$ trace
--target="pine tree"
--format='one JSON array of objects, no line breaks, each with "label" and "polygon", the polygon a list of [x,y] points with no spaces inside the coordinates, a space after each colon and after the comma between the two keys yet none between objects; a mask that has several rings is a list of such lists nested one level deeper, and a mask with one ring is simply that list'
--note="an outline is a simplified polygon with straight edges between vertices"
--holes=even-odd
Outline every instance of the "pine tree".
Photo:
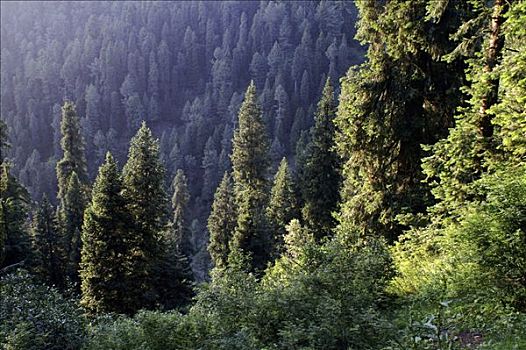
[{"label": "pine tree", "polygon": [[71,174],[75,171],[81,184],[86,184],[88,180],[86,160],[84,152],[84,142],[80,128],[80,122],[75,110],[75,106],[72,102],[66,101],[62,108],[61,131],[62,136],[61,143],[63,154],[62,160],[58,161],[56,169],[58,184],[58,198],[62,206],[65,194]]},{"label": "pine tree", "polygon": [[84,214],[84,224],[82,230],[81,268],[80,272],[82,296],[81,302],[91,313],[112,312],[131,314],[137,310],[141,302],[139,287],[136,283],[135,271],[130,268],[134,266],[134,260],[139,248],[140,239],[133,230],[132,220],[122,194],[122,180],[112,155],[108,151],[105,161],[99,169],[93,188],[92,199]]},{"label": "pine tree", "polygon": [[193,288],[194,276],[187,256],[181,252],[174,232],[168,232],[161,243],[160,258],[158,263],[155,267],[156,283],[157,292],[159,295],[159,300],[163,310],[171,310],[186,305],[190,301],[194,294]]},{"label": "pine tree", "polygon": [[214,191],[218,184],[220,175],[219,170],[219,162],[220,158],[218,153],[214,145],[212,137],[207,140],[203,154],[202,163],[202,168],[204,169],[203,182],[203,187],[201,193],[202,200],[207,204],[209,203],[213,196]]},{"label": "pine tree", "polygon": [[210,254],[215,267],[219,268],[223,268],[227,266],[228,256],[230,252],[229,246],[231,238],[236,227],[236,210],[232,182],[230,175],[225,172],[222,180],[215,193],[214,200],[211,213],[208,219],[208,229],[210,236],[210,242],[208,246],[208,250]]},{"label": "pine tree", "polygon": [[59,213],[59,219],[62,226],[63,234],[62,236],[64,251],[63,261],[65,265],[65,272],[70,282],[77,286],[80,281],[78,275],[78,271],[80,260],[81,240],[80,235],[83,219],[83,215],[85,207],[85,193],[75,171],[70,176],[64,196],[61,209]]},{"label": "pine tree", "polygon": [[[491,113],[491,108],[499,101],[499,80],[501,72],[493,72],[501,61],[505,38],[502,34],[502,26],[510,4],[506,1],[499,0],[494,2],[492,10],[485,13],[489,15],[483,22],[489,27],[484,56],[471,60],[467,78],[471,81],[471,85],[467,91],[471,97],[468,101],[468,106],[462,109],[462,113],[456,115],[456,125],[450,131],[448,136],[428,148],[433,153],[423,160],[424,173],[433,184],[433,196],[439,201],[432,208],[435,214],[450,214],[460,208],[465,206],[465,201],[472,200],[476,190],[471,187],[482,175],[487,169],[496,153],[501,153],[497,149],[500,137],[494,137],[495,122],[493,121],[495,113]],[[520,135],[520,127],[515,123],[514,127]]]},{"label": "pine tree", "polygon": [[193,253],[193,248],[191,240],[191,234],[188,222],[188,205],[190,198],[187,179],[182,169],[178,169],[172,183],[173,192],[172,201],[173,218],[170,226],[164,234],[160,254],[161,258],[156,268],[157,282],[157,290],[159,294],[159,299],[164,309],[169,310],[184,305],[189,302],[193,294],[193,282],[194,278],[188,257]]},{"label": "pine tree", "polygon": [[269,225],[273,234],[274,252],[277,256],[281,252],[283,244],[283,237],[286,231],[286,227],[292,219],[296,219],[300,216],[297,204],[296,194],[292,177],[288,165],[287,160],[283,158],[274,179],[274,183],[271,192],[269,204],[267,208],[267,214]]},{"label": "pine tree", "polygon": [[32,264],[38,274],[39,274],[51,284],[59,287],[63,287],[63,277],[60,272],[61,265],[60,245],[60,232],[55,210],[45,194],[40,204],[33,215],[33,219],[31,227],[31,238],[33,258]]},{"label": "pine tree", "polygon": [[[468,61],[467,75],[468,81],[464,91],[468,97],[466,105],[455,115],[455,125],[446,137],[428,148],[430,155],[423,160],[423,168],[436,203],[427,208],[427,226],[413,228],[401,237],[394,251],[395,259],[404,263],[399,264],[402,274],[413,275],[422,271],[411,262],[417,262],[418,266],[442,264],[446,265],[445,271],[456,269],[460,258],[463,266],[473,265],[483,281],[491,281],[491,292],[493,297],[524,310],[526,306],[526,266],[525,262],[526,242],[526,233],[524,224],[526,196],[526,112],[525,108],[526,86],[524,80],[526,68],[526,2],[498,1],[483,3],[479,18],[465,26],[482,23],[488,30],[473,31],[481,34],[484,44],[476,48],[480,54]],[[454,271],[457,279],[466,276],[465,272]]]},{"label": "pine tree", "polygon": [[61,267],[71,283],[76,284],[79,282],[77,269],[80,258],[80,235],[83,213],[85,206],[88,176],[84,151],[84,141],[81,132],[79,119],[76,113],[74,104],[71,102],[65,102],[62,108],[61,133],[62,134],[61,145],[64,157],[56,165],[58,188],[58,193],[57,197],[59,202],[58,218],[62,233],[62,256],[61,260],[65,266]]},{"label": "pine tree", "polygon": [[184,254],[188,255],[192,254],[192,245],[189,233],[187,219],[188,215],[187,208],[190,198],[190,194],[188,188],[188,182],[183,170],[178,169],[174,178],[172,185],[174,192],[172,198],[173,219],[171,224],[174,232],[178,247]]},{"label": "pine tree", "polygon": [[339,189],[341,181],[340,168],[340,161],[334,149],[335,141],[335,127],[333,123],[336,112],[336,103],[334,99],[334,92],[329,79],[327,79],[315,118],[315,125],[312,131],[311,142],[308,148],[309,152],[303,171],[302,186],[302,193],[304,204],[302,211],[303,218],[306,226],[312,231],[314,236],[319,239],[330,234],[335,225],[335,221],[332,214],[337,208],[339,200]]},{"label": "pine tree", "polygon": [[[3,195],[5,188],[6,184],[2,180],[2,191],[0,195],[1,202],[0,203],[0,266],[3,266],[4,259],[6,254],[7,234],[7,223],[5,213],[6,209],[5,208],[6,203],[4,201]],[[10,147],[7,132],[7,124],[0,118],[0,166],[3,171],[4,165],[5,153]],[[4,175],[2,171],[2,178]]]},{"label": "pine tree", "polygon": [[[338,152],[344,161],[343,170],[345,178],[342,188],[342,201],[339,220],[342,227],[349,225],[358,227],[364,236],[383,236],[393,242],[408,225],[399,218],[422,214],[431,201],[429,187],[423,183],[424,177],[420,163],[425,154],[421,144],[432,144],[444,136],[452,125],[452,115],[463,99],[460,89],[465,79],[463,60],[450,55],[457,45],[452,39],[458,30],[458,36],[465,35],[463,25],[480,21],[471,21],[480,9],[474,8],[472,2],[448,2],[423,0],[403,3],[356,2],[360,15],[356,39],[369,43],[367,61],[364,65],[350,70],[343,80],[336,122],[338,129]],[[392,23],[406,23],[401,30]]]},{"label": "pine tree", "polygon": [[4,162],[5,157],[6,159],[6,153],[9,148],[10,148],[10,144],[8,138],[7,129],[7,125],[1,118],[0,120],[0,164],[1,166]]},{"label": "pine tree", "polygon": [[270,237],[266,221],[265,210],[269,186],[267,174],[269,165],[268,143],[265,126],[262,121],[260,108],[257,103],[256,90],[253,81],[248,88],[242,105],[239,112],[238,127],[234,134],[232,160],[235,196],[238,213],[236,228],[230,249],[238,251],[251,259],[251,268],[255,270],[263,269],[268,261],[270,252]]},{"label": "pine tree", "polygon": [[25,229],[25,222],[27,218],[29,200],[30,200],[28,192],[11,173],[10,165],[5,162],[1,165],[0,172],[0,238],[2,238],[2,244],[0,254],[0,267],[3,267],[24,262],[28,258],[30,242],[29,237]]},{"label": "pine tree", "polygon": [[168,201],[164,186],[164,174],[165,170],[159,158],[159,143],[153,136],[151,130],[143,123],[136,135],[132,138],[129,151],[128,160],[123,169],[123,196],[134,223],[134,235],[139,241],[133,257],[129,262],[131,271],[136,284],[136,288],[140,293],[131,307],[136,310],[142,307],[152,306],[156,299],[153,272],[158,261],[160,250],[159,240],[167,225]]}]

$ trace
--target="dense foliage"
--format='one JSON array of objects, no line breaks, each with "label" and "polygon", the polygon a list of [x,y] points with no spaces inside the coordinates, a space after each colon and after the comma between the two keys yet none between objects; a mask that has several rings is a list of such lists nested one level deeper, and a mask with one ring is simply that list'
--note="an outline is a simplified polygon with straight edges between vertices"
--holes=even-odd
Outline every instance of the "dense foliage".
[{"label": "dense foliage", "polygon": [[57,290],[43,285],[33,278],[24,269],[14,274],[0,278],[0,295],[2,302],[0,306],[0,342],[4,349],[53,349],[57,350],[70,349],[79,349],[83,342],[86,335],[86,321],[74,300],[66,300]]},{"label": "dense foliage", "polygon": [[[188,2],[91,2],[55,3],[41,1],[33,4],[22,2],[1,2],[1,114],[8,126],[13,146],[7,154],[17,159],[13,171],[37,201],[45,192],[53,203],[56,195],[55,164],[64,156],[61,147],[61,107],[65,99],[74,102],[82,127],[89,175],[92,181],[109,150],[122,165],[126,160],[128,143],[144,119],[161,140],[160,153],[167,166],[165,181],[169,185],[179,168],[186,174],[191,197],[188,207],[193,222],[195,272],[204,275],[203,268],[197,268],[206,252],[206,222],[214,192],[225,171],[230,170],[231,141],[243,95],[250,80],[254,80],[272,151],[273,172],[284,156],[293,157],[300,133],[312,126],[316,103],[328,76],[335,84],[348,67],[363,60],[363,50],[353,38],[357,11],[353,3],[344,1],[285,2],[247,1],[219,2],[210,1]],[[82,183],[84,175],[76,171]]]},{"label": "dense foliage", "polygon": [[[8,116],[0,124],[0,343],[4,349],[372,349],[384,350],[523,349],[526,342],[526,0],[401,0],[364,2],[184,2],[58,3],[50,14],[50,4],[2,4],[2,113]],[[356,66],[348,45],[353,25],[367,52],[365,62]],[[39,9],[43,14],[30,25],[31,14]],[[47,171],[56,164],[56,176]]]}]

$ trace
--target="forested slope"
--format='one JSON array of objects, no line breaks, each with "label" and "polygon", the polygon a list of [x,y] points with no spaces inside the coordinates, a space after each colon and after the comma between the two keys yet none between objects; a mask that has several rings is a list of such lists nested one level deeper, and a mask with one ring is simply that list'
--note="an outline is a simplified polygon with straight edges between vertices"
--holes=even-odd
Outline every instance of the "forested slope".
[{"label": "forested slope", "polygon": [[[526,0],[399,0],[366,2],[176,2],[72,3],[2,4],[2,21],[6,12],[19,14],[2,24],[2,80],[2,116],[0,130],[0,343],[9,349],[375,349],[382,350],[523,349],[526,342]],[[68,42],[55,60],[64,64],[33,61],[63,42],[53,39],[59,31]],[[77,18],[86,22],[72,35]],[[92,52],[89,65],[79,64]],[[22,46],[28,58],[20,61]],[[47,98],[54,93],[59,102]]]},{"label": "forested slope", "polygon": [[[363,51],[353,39],[356,10],[352,3],[306,2],[204,2],[114,2],[42,3],[2,2],[2,115],[10,129],[12,148],[9,154],[17,159],[16,171],[35,199],[46,193],[53,196],[56,189],[49,182],[54,166],[45,163],[60,158],[59,133],[60,106],[66,98],[73,101],[81,118],[87,149],[89,171],[92,179],[108,148],[114,150],[120,161],[124,157],[128,140],[138,128],[141,120],[146,120],[162,140],[162,155],[168,160],[170,180],[179,167],[189,175],[192,195],[208,202],[225,169],[229,168],[230,139],[243,93],[251,78],[255,81],[277,162],[285,155],[292,156],[299,134],[313,124],[313,108],[328,75],[336,83],[350,65],[362,61]],[[47,176],[31,176],[41,168]]]},{"label": "forested slope", "polygon": [[1,115],[9,126],[12,148],[8,154],[17,160],[14,171],[36,201],[45,193],[53,200],[56,193],[54,170],[56,161],[61,158],[60,139],[60,107],[66,98],[75,102],[85,139],[89,175],[92,180],[109,149],[122,164],[125,158],[128,141],[138,128],[141,120],[145,120],[161,140],[161,154],[167,165],[167,184],[171,183],[177,169],[184,170],[189,182],[192,231],[198,241],[194,250],[202,248],[205,227],[213,193],[224,172],[230,169],[231,138],[243,92],[251,79],[255,81],[272,147],[272,161],[275,168],[283,156],[293,157],[301,132],[313,125],[314,106],[328,75],[335,84],[350,65],[363,61],[363,50],[353,38],[357,12],[353,3],[349,2],[203,2],[94,2],[54,3],[2,2]]}]

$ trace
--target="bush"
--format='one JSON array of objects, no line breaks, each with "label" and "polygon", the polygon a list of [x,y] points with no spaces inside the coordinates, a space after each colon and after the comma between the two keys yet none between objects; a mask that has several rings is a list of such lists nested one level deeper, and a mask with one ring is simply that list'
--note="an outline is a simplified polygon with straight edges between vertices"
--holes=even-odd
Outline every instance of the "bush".
[{"label": "bush", "polygon": [[2,300],[0,308],[0,342],[4,349],[28,350],[32,349],[67,350],[80,348],[85,336],[85,321],[80,310],[74,302],[66,299],[53,288],[40,284],[30,275],[25,271],[21,270],[16,273],[5,276],[0,279],[0,299]]},{"label": "bush", "polygon": [[184,316],[176,312],[171,312],[163,313],[156,311],[141,311],[135,317],[131,318],[120,316],[115,319],[108,317],[99,319],[90,328],[90,335],[82,349],[89,350],[101,350],[105,349],[120,350],[155,350],[188,349],[194,348],[195,340],[192,336],[193,332],[185,326],[189,324]]},{"label": "bush", "polygon": [[390,259],[383,244],[377,240],[357,241],[352,229],[345,233],[340,233],[332,240],[320,246],[310,240],[302,241],[288,249],[284,256],[268,269],[264,278],[259,282],[251,275],[231,268],[215,278],[213,282],[198,295],[197,303],[191,311],[196,320],[205,320],[208,333],[203,341],[205,348],[234,349],[277,349],[290,348],[313,349],[361,349],[374,347],[385,341],[386,322],[380,313],[379,306],[382,302],[384,289],[390,274]]},{"label": "bush", "polygon": [[322,245],[317,244],[310,240],[293,243],[286,255],[269,268],[264,278],[258,281],[255,276],[236,267],[213,271],[213,282],[202,287],[196,298],[196,303],[185,316],[177,313],[142,312],[132,318],[122,318],[102,320],[92,327],[85,349],[90,350],[111,349],[115,350],[215,349],[358,349],[378,348],[387,341],[386,320],[381,316],[380,305],[384,301],[383,292],[389,276],[390,260],[383,244],[375,240],[359,241],[349,235],[339,234],[336,238]]}]

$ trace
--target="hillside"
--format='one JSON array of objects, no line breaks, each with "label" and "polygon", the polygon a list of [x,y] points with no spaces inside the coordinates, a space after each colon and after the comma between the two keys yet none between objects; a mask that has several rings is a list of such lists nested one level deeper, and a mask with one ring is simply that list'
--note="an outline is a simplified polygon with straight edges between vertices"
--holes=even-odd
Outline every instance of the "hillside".
[{"label": "hillside", "polygon": [[0,237],[0,348],[22,350],[311,349],[432,350],[513,350],[526,348],[526,0],[269,1],[1,2]]}]

